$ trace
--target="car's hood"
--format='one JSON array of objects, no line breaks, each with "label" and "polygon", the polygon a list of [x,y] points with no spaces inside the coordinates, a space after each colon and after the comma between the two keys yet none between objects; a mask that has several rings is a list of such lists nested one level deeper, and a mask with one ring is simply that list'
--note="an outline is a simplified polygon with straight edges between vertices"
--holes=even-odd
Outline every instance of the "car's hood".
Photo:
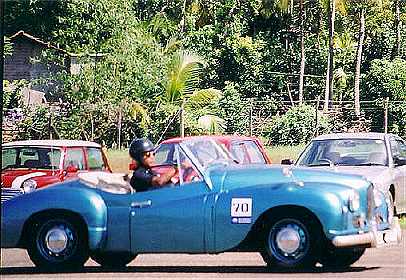
[{"label": "car's hood", "polygon": [[230,188],[247,187],[259,185],[266,185],[273,186],[282,184],[285,185],[296,185],[304,187],[311,187],[315,185],[321,186],[327,184],[337,186],[341,186],[341,188],[349,189],[350,188],[365,191],[370,184],[360,176],[348,174],[344,174],[332,171],[314,169],[310,168],[288,166],[252,165],[250,166],[240,166],[228,167],[212,171],[211,177],[214,185],[221,185],[225,188]]},{"label": "car's hood", "polygon": [[392,176],[393,176],[392,172],[390,168],[386,166],[336,166],[332,167],[313,167],[314,169],[321,170],[332,171],[337,173],[348,174],[358,175],[362,176],[366,179],[374,184],[378,188],[384,190],[388,189],[392,180]]}]

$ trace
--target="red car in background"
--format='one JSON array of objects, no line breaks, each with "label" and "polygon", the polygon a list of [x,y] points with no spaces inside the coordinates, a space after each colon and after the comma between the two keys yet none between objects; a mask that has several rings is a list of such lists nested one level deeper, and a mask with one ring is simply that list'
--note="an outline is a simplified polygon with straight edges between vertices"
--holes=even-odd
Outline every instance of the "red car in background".
[{"label": "red car in background", "polygon": [[156,166],[152,169],[158,173],[162,173],[176,162],[176,158],[174,158],[175,152],[175,146],[182,141],[188,139],[206,138],[211,139],[222,145],[226,150],[230,152],[234,159],[240,164],[271,164],[271,160],[266,151],[262,143],[258,138],[252,137],[228,135],[223,136],[217,135],[211,135],[209,136],[193,136],[182,138],[181,137],[168,139],[161,142],[155,151],[155,160]]},{"label": "red car in background", "polygon": [[111,172],[106,156],[100,144],[88,141],[66,140],[26,140],[6,143],[2,145],[1,198],[2,202],[20,194],[26,193],[53,183],[60,182],[70,178],[76,178],[79,172],[85,172],[102,171]]}]

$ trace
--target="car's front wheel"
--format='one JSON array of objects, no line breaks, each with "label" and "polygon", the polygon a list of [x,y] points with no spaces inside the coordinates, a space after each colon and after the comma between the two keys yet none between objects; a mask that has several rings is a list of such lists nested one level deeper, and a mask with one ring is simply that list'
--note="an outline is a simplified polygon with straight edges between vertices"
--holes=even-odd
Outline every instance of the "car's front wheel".
[{"label": "car's front wheel", "polygon": [[108,252],[104,253],[98,252],[99,253],[92,254],[91,258],[103,267],[112,268],[120,268],[124,267],[133,260],[135,259],[136,255],[134,254],[129,253],[125,252],[116,253]]},{"label": "car's front wheel", "polygon": [[38,267],[51,270],[61,270],[82,267],[89,257],[87,239],[83,226],[75,220],[68,217],[63,217],[59,218],[45,218],[36,222],[32,227],[33,233],[30,239],[29,245],[27,249],[31,260]]},{"label": "car's front wheel", "polygon": [[264,249],[261,253],[264,260],[270,267],[274,266],[288,268],[298,268],[313,267],[316,262],[318,254],[317,235],[317,226],[314,222],[293,216],[286,216],[272,221],[267,235],[265,239],[265,244]]},{"label": "car's front wheel", "polygon": [[328,250],[326,250],[322,253],[320,261],[321,264],[326,267],[337,268],[346,268],[358,261],[365,252],[366,248],[331,248]]}]

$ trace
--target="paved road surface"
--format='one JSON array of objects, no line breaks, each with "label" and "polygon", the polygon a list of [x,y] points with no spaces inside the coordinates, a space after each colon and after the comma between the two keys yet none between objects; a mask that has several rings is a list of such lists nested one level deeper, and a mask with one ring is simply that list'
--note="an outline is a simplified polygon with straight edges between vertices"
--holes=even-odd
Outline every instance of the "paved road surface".
[{"label": "paved road surface", "polygon": [[285,272],[267,271],[259,254],[251,253],[225,253],[217,255],[188,255],[182,254],[170,255],[166,254],[140,255],[127,268],[120,270],[104,270],[91,260],[87,262],[85,268],[80,271],[73,271],[69,273],[44,273],[37,270],[33,266],[25,250],[13,249],[2,249],[1,254],[1,279],[133,279],[217,279],[221,278],[232,279],[321,279],[367,279],[371,280],[380,279],[406,279],[406,230],[403,230],[403,242],[401,246],[389,248],[375,249],[368,249],[365,255],[348,270],[324,270],[321,266],[309,271]]}]

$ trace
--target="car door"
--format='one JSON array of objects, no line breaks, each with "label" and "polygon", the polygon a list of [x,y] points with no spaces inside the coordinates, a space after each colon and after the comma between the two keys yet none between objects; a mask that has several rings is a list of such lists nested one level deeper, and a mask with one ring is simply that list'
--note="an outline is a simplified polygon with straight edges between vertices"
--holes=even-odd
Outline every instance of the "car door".
[{"label": "car door", "polygon": [[238,162],[244,164],[263,164],[267,163],[265,158],[260,149],[254,141],[248,140],[244,140],[242,141],[233,141],[231,144],[230,151],[231,153]]},{"label": "car door", "polygon": [[[396,203],[397,211],[401,213],[406,213],[406,165],[394,165],[394,172],[395,194],[395,199]],[[404,140],[399,137],[392,137],[390,142],[392,157],[398,156],[401,157],[406,157],[406,144]]]},{"label": "car door", "polygon": [[209,231],[211,226],[211,216],[210,207],[207,201],[213,201],[207,198],[212,195],[212,193],[195,167],[191,166],[196,174],[190,181],[185,181],[186,178],[192,178],[187,174],[183,174],[183,167],[179,168],[181,180],[180,184],[164,186],[158,189],[133,194],[130,209],[131,237],[131,250],[136,253],[147,252],[205,252],[207,246],[205,240],[207,231]]}]

